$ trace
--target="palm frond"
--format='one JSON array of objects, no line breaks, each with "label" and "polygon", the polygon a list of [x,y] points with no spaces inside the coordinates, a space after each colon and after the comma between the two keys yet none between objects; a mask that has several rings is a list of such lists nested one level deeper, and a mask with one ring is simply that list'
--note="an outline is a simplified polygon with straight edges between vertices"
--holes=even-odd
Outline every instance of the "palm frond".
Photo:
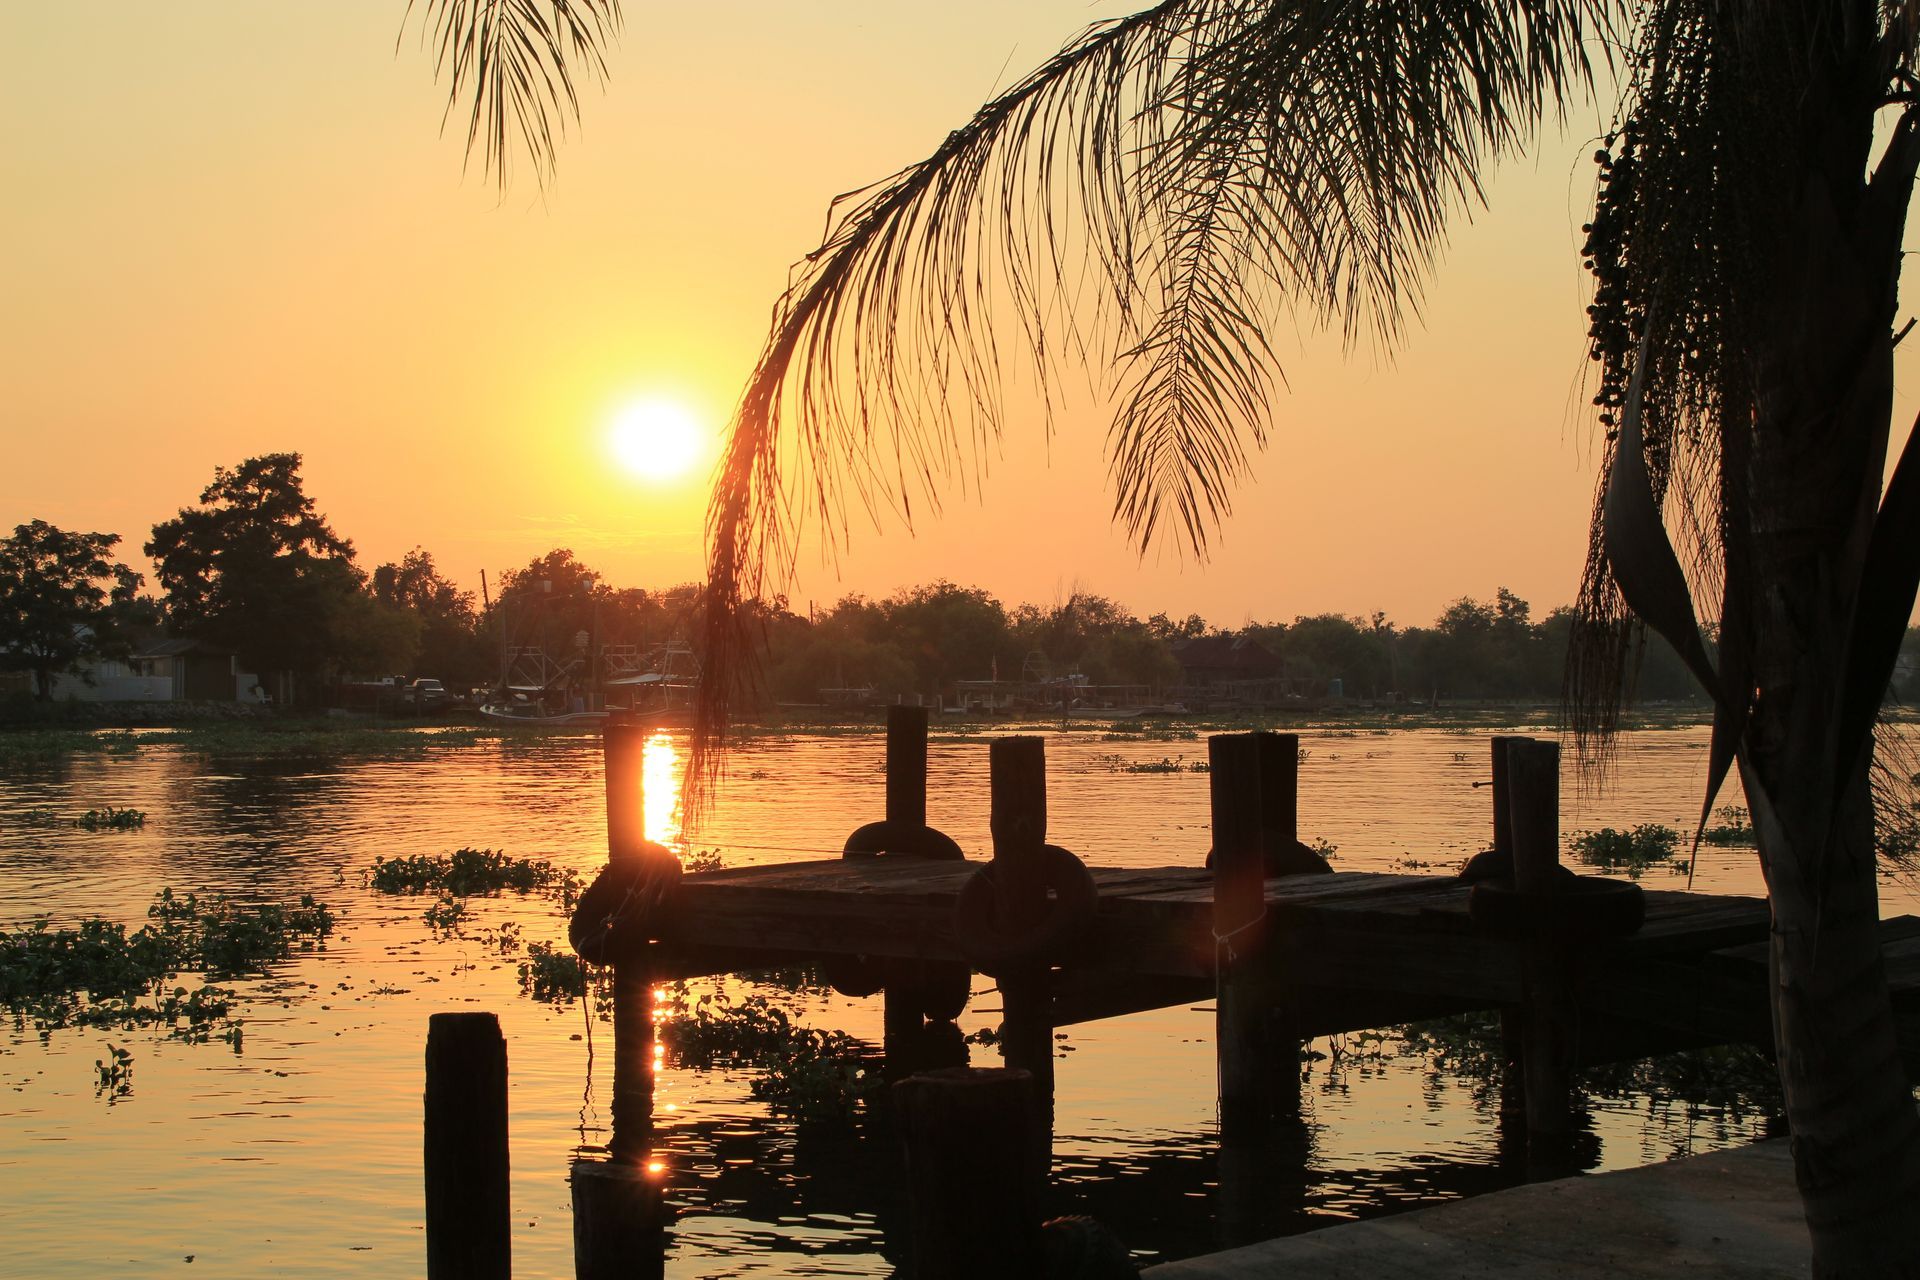
[{"label": "palm frond", "polygon": [[1248,442],[1261,447],[1275,367],[1264,333],[1269,310],[1289,305],[1355,339],[1369,331],[1390,342],[1417,301],[1450,216],[1479,199],[1485,167],[1529,138],[1542,115],[1590,86],[1585,37],[1612,32],[1620,0],[1455,0],[1451,3],[1168,0],[1137,15],[1093,27],[951,134],[928,159],[837,203],[824,243],[797,267],[735,416],[709,514],[708,675],[696,755],[722,730],[745,652],[741,606],[790,572],[803,529],[813,523],[829,556],[845,538],[850,507],[911,520],[915,504],[936,508],[947,485],[977,483],[1002,424],[1001,386],[1014,367],[1029,369],[1046,403],[1061,351],[1118,367],[1119,408],[1108,437],[1117,518],[1143,549],[1168,534],[1200,556],[1246,466]]},{"label": "palm frond", "polygon": [[408,0],[407,22],[419,11],[422,44],[433,48],[436,80],[446,78],[448,93],[442,128],[461,111],[467,119],[466,146],[469,162],[477,150],[484,169],[504,190],[510,181],[514,155],[524,153],[542,187],[552,178],[567,117],[580,118],[577,75],[604,82],[607,50],[621,25],[621,0]]}]

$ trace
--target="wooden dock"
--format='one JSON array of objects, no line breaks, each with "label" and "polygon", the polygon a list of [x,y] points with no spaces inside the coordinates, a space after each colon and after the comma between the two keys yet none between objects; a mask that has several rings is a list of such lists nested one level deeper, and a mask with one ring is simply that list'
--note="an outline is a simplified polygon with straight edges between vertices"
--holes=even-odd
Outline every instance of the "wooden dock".
[{"label": "wooden dock", "polygon": [[[1264,896],[1270,922],[1263,959],[1298,1011],[1298,1033],[1315,1036],[1520,1003],[1524,992],[1512,942],[1477,930],[1468,912],[1470,886],[1451,876],[1340,872],[1268,878]],[[981,864],[879,858],[819,860],[714,871],[685,876],[660,940],[670,951],[689,950],[709,972],[833,955],[965,963],[953,922],[960,886]],[[1632,936],[1595,943],[1578,957],[1584,1036],[1577,1060],[1588,1065],[1713,1043],[1769,1043],[1771,1025],[1765,982],[1769,912],[1765,899],[1647,889],[1645,925]],[[1092,868],[1099,894],[1096,915],[1076,962],[1051,971],[1054,1027],[1210,997],[1216,978],[1212,873],[1203,868]],[[1902,915],[1882,925],[1892,983],[1909,1061],[1920,1068],[1920,918]]]},{"label": "wooden dock", "polygon": [[[926,825],[926,713],[900,707],[890,716],[884,819],[853,827],[844,857],[682,874],[670,852],[644,842],[638,726],[608,725],[609,866],[576,908],[571,937],[583,956],[616,967],[613,1160],[575,1168],[578,1239],[611,1240],[640,1212],[629,1205],[651,1124],[653,1045],[650,984],[662,978],[812,963],[844,994],[884,999],[888,1077],[939,1067],[967,1071],[966,1048],[950,1023],[969,1000],[976,971],[992,975],[1001,1006],[1000,1056],[1037,1099],[1035,1139],[1042,1156],[1050,1143],[1055,1029],[1096,1019],[1205,1001],[1214,1003],[1222,1156],[1258,1162],[1276,1128],[1297,1119],[1302,1041],[1455,1013],[1500,1012],[1503,1116],[1523,1117],[1530,1169],[1562,1169],[1574,1130],[1570,1086],[1575,1068],[1724,1043],[1772,1044],[1767,976],[1770,912],[1765,899],[1639,888],[1616,878],[1575,876],[1560,867],[1558,746],[1525,738],[1494,739],[1489,865],[1475,884],[1456,876],[1333,871],[1298,842],[1298,739],[1275,733],[1220,735],[1209,741],[1214,843],[1208,867],[1090,867],[1047,840],[1044,745],[1039,738],[1004,738],[989,744],[992,860],[965,860],[951,840]],[[1920,917],[1885,921],[1884,948],[1906,1060],[1920,1077]],[[988,1082],[957,1078],[936,1071],[953,1098]],[[1223,1220],[1235,1210],[1230,1160],[1221,1180]],[[583,1243],[581,1276],[616,1275],[624,1264],[588,1265]],[[953,1060],[915,1060],[914,1044],[937,1046]],[[1027,1275],[1037,1254],[990,1269]],[[969,1237],[1037,1239],[1010,1228]],[[946,1125],[964,1145],[973,1122]],[[618,1260],[640,1248],[628,1241],[607,1255]],[[954,1153],[924,1152],[923,1169]]]}]

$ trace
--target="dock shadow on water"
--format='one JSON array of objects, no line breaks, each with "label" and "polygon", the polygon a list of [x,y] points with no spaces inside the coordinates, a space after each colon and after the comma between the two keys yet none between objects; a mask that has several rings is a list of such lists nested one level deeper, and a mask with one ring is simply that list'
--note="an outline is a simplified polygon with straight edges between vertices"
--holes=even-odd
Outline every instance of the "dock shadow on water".
[{"label": "dock shadow on water", "polygon": [[[31,928],[26,903],[66,930],[93,916],[137,929],[160,886],[252,904],[316,896],[338,919],[325,951],[292,951],[232,980],[245,1039],[239,1047],[71,1025],[41,1030],[16,1006],[0,1051],[5,1149],[32,1155],[8,1228],[27,1273],[54,1276],[175,1263],[188,1254],[219,1275],[414,1272],[421,1258],[420,1061],[431,1013],[485,1009],[498,1013],[511,1067],[512,1254],[524,1275],[573,1271],[580,1195],[623,1204],[611,1249],[686,1274],[887,1274],[912,1264],[907,1172],[887,1087],[910,1069],[1017,1064],[1052,1077],[1045,1214],[1090,1216],[1113,1227],[1142,1263],[1512,1185],[1529,1177],[1528,1157],[1502,1116],[1498,1018],[1294,1037],[1299,1114],[1224,1144],[1219,1126],[1212,993],[1095,1021],[1010,1029],[1006,988],[976,976],[955,1019],[889,1016],[887,995],[815,964],[763,964],[729,977],[659,973],[623,986],[578,966],[566,941],[568,899],[598,871],[607,849],[598,740],[561,738],[265,758],[211,757],[163,740],[75,754],[0,778],[0,813],[58,815],[137,808],[147,821],[124,831],[0,818],[0,892],[15,905],[0,928]],[[1404,859],[1453,864],[1478,848],[1484,801],[1451,736],[1415,731],[1368,741],[1368,755],[1301,772],[1305,833],[1340,846],[1339,870],[1393,871]],[[838,854],[849,830],[881,811],[880,736],[770,736],[747,744],[705,840],[729,869]],[[1709,1053],[1576,1077],[1574,1164],[1616,1167],[1749,1141],[1771,1131],[1768,1067]],[[1049,831],[1095,867],[1200,866],[1207,850],[1209,774],[1114,771],[1105,756],[1159,760],[1165,744],[1050,734]],[[991,843],[986,747],[932,738],[925,815],[981,866]],[[1685,822],[1692,790],[1668,780],[1705,734],[1676,729],[1622,760],[1629,791],[1589,826]],[[129,1206],[132,1243],[105,1247],[83,1224],[100,1166],[167,1189],[166,1208]],[[466,850],[463,872],[487,866],[530,881],[383,894],[365,873],[380,859],[419,868]],[[109,1109],[95,1089],[108,1042],[131,1055],[130,1086]],[[1702,850],[1701,881],[1747,891],[1740,849]],[[650,794],[661,757],[669,778],[680,745],[663,734],[645,744]],[[648,806],[643,837],[691,856],[674,829]]]}]

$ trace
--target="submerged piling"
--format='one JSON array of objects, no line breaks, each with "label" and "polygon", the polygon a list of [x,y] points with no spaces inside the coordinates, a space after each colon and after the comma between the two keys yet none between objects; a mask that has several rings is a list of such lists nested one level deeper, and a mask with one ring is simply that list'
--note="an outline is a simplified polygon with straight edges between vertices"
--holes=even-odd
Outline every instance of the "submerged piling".
[{"label": "submerged piling", "polygon": [[1041,1158],[1044,1117],[1037,1083],[1029,1072],[1020,1069],[959,1067],[912,1076],[893,1086],[895,1113],[906,1148],[911,1205],[913,1273],[917,1280],[959,1280],[982,1276],[1029,1278],[1041,1276],[1044,1265],[1042,1220],[1046,1167]]}]

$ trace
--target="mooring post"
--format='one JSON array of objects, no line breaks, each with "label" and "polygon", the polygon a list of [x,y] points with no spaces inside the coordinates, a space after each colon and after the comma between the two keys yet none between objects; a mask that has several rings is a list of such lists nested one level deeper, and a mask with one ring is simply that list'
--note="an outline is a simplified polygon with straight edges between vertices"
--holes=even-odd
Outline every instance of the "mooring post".
[{"label": "mooring post", "polygon": [[1513,845],[1513,832],[1510,805],[1510,791],[1509,752],[1510,744],[1533,742],[1532,738],[1510,735],[1496,735],[1491,738],[1491,786],[1493,806],[1492,850],[1497,854],[1503,854],[1511,860]]},{"label": "mooring post", "polygon": [[[1260,822],[1265,862],[1268,848],[1279,858],[1290,859],[1299,841],[1299,737],[1295,734],[1257,732],[1253,734],[1260,777]],[[1300,1102],[1299,1067],[1301,1043],[1292,1005],[1272,969],[1270,957],[1263,956],[1255,962],[1259,970],[1259,996],[1268,1009],[1266,1035],[1275,1070],[1270,1074],[1274,1116],[1297,1116]],[[1265,916],[1263,882],[1259,910]],[[1256,948],[1264,952],[1264,938],[1256,940]]]},{"label": "mooring post", "polygon": [[1040,1088],[1030,1072],[1018,1069],[957,1067],[912,1076],[893,1085],[896,1120],[905,1144],[911,1205],[913,1273],[917,1280],[952,1280],[982,1276],[1039,1277],[1044,1267],[1042,1224],[1046,1167],[1038,1158],[1044,1121]]},{"label": "mooring post", "polygon": [[[1500,1009],[1500,1113],[1503,1121],[1524,1116],[1525,1094],[1522,1063],[1524,1056],[1525,1021],[1524,1010],[1518,1006],[1506,1005]],[[1513,864],[1513,833],[1510,804],[1509,749],[1513,742],[1531,742],[1531,738],[1496,734],[1491,739],[1491,785],[1493,812],[1492,851],[1510,870]]]},{"label": "mooring post", "polygon": [[885,819],[922,827],[927,821],[927,793],[929,718],[926,708],[896,705],[887,707]]},{"label": "mooring post", "polygon": [[1208,738],[1213,837],[1213,926],[1218,974],[1216,1022],[1222,1136],[1234,1140],[1262,1130],[1277,1112],[1279,1102],[1271,1018],[1270,984],[1265,979],[1261,954],[1266,918],[1263,842],[1263,744],[1253,734],[1220,734]]},{"label": "mooring post", "polygon": [[[995,881],[1001,918],[1012,931],[1035,927],[1046,911],[1046,890],[1039,876],[1041,852],[1046,836],[1045,740],[1031,736],[1001,738],[990,744],[990,823]],[[1001,976],[999,984],[1003,999],[1003,1056],[1009,1066],[1030,1072],[1040,1097],[1050,1114],[1053,1083],[1051,995],[1047,968],[1042,965],[1027,972]]]},{"label": "mooring post", "polygon": [[610,864],[622,862],[643,856],[646,837],[645,811],[643,783],[646,730],[645,725],[610,715],[603,728],[604,778]]},{"label": "mooring post", "polygon": [[653,1018],[651,972],[644,962],[629,960],[615,966],[613,993],[613,1076],[608,1159],[577,1158],[571,1165],[570,1180],[573,1212],[576,1280],[627,1280],[664,1275],[666,1208],[663,1177],[652,1163],[655,1024]]},{"label": "mooring post", "polygon": [[1257,732],[1251,735],[1255,741],[1259,764],[1261,808],[1260,819],[1264,840],[1282,843],[1285,850],[1299,842],[1299,805],[1298,801],[1300,748],[1298,735],[1268,732]]},{"label": "mooring post", "polygon": [[576,1280],[651,1280],[665,1274],[666,1215],[663,1177],[645,1165],[576,1158],[570,1170]]},{"label": "mooring post", "polygon": [[490,1013],[437,1013],[430,1016],[425,1058],[424,1131],[427,1267],[428,1280],[507,1280],[511,1275],[510,1194],[506,1046],[496,1016]]},{"label": "mooring post", "polygon": [[[887,708],[885,820],[920,828],[926,824],[927,794],[928,713],[925,708],[895,704]],[[894,964],[883,991],[883,1026],[886,1037],[913,1036],[924,1023],[922,991],[910,975],[911,965]]]},{"label": "mooring post", "polygon": [[[1571,1133],[1571,1079],[1578,1011],[1570,956],[1559,939],[1544,937],[1527,941],[1521,949],[1524,1020],[1522,1062],[1530,1150],[1549,1158]],[[1519,738],[1508,743],[1507,766],[1514,863],[1514,886],[1518,893],[1544,895],[1554,892],[1559,878],[1559,744]]]},{"label": "mooring post", "polygon": [[[652,993],[653,968],[644,957],[627,954],[613,964],[613,1062],[608,1160],[575,1159],[570,1170],[577,1280],[625,1280],[663,1275],[666,1213],[662,1178],[649,1167],[653,1125],[655,1026]],[[603,730],[609,866],[624,865],[663,855],[647,846],[644,780],[645,724],[611,714]]]}]

